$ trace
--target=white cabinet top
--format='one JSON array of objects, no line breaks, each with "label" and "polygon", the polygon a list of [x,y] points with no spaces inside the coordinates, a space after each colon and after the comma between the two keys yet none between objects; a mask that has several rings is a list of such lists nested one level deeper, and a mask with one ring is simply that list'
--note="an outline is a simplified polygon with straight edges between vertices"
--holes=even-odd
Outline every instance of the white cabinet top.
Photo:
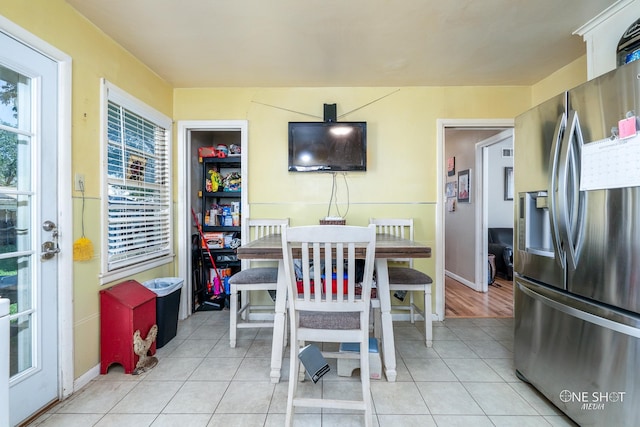
[{"label": "white cabinet top", "polygon": [[587,45],[587,76],[589,80],[616,68],[616,52],[618,43],[628,27],[640,17],[640,0],[619,0],[594,18],[576,30],[573,34],[582,36]]}]

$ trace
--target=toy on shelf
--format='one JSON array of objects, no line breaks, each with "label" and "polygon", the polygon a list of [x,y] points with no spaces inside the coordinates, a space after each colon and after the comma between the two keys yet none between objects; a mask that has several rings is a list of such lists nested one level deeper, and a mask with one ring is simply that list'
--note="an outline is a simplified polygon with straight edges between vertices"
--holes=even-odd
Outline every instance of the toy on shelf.
[{"label": "toy on shelf", "polygon": [[225,176],[222,183],[223,191],[230,191],[228,192],[237,191],[241,191],[241,175],[237,172],[232,172]]},{"label": "toy on shelf", "polygon": [[217,153],[215,148],[213,147],[199,147],[198,152],[198,156],[201,158],[217,157]]},{"label": "toy on shelf", "polygon": [[205,184],[207,192],[215,192],[219,191],[223,183],[223,179],[220,173],[216,169],[212,169],[208,171],[209,178],[206,179],[206,184]]},{"label": "toy on shelf", "polygon": [[216,146],[217,155],[220,159],[221,158],[227,157],[229,153],[229,150],[227,146],[228,145],[220,144]]}]

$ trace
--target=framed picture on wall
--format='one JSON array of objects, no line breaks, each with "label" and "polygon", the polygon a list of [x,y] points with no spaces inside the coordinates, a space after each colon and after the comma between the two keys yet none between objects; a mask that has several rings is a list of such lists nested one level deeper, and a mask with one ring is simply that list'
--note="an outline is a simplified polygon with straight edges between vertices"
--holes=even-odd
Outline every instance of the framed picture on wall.
[{"label": "framed picture on wall", "polygon": [[451,157],[447,159],[447,176],[455,176],[455,157]]},{"label": "framed picture on wall", "polygon": [[452,198],[456,197],[457,193],[457,183],[456,181],[446,182],[446,197],[448,198]]},{"label": "framed picture on wall", "polygon": [[504,201],[513,200],[514,196],[514,182],[513,167],[504,167]]},{"label": "framed picture on wall", "polygon": [[470,171],[470,169],[463,170],[458,173],[458,202],[465,203],[470,203],[471,199]]}]

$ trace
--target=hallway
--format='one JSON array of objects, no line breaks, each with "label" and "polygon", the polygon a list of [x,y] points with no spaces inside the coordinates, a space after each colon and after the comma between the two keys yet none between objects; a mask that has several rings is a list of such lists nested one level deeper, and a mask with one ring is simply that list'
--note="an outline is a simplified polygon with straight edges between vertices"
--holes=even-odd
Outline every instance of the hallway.
[{"label": "hallway", "polygon": [[445,318],[513,318],[513,282],[496,276],[494,285],[489,285],[489,292],[483,293],[475,291],[451,278],[447,276],[445,278]]}]

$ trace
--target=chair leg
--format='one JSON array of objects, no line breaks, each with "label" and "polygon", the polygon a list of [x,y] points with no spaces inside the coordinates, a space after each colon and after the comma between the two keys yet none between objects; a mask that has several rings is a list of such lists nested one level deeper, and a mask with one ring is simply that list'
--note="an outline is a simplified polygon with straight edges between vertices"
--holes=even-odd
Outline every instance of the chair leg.
[{"label": "chair leg", "polygon": [[244,290],[240,292],[241,298],[241,307],[245,307],[246,308],[242,311],[241,316],[242,320],[245,321],[250,320],[250,312],[251,308],[250,293],[251,291]]},{"label": "chair leg", "polygon": [[361,379],[362,393],[365,409],[364,415],[365,419],[365,426],[370,427],[372,424],[373,416],[370,386],[370,377],[369,354],[369,344],[368,337],[365,337],[363,342],[360,343],[360,375]]},{"label": "chair leg", "polygon": [[236,348],[238,314],[237,315],[238,307],[238,300],[237,289],[235,285],[230,285],[230,325],[229,329],[230,333],[230,348]]},{"label": "chair leg", "polygon": [[[306,378],[306,372],[302,363],[298,363],[297,380],[300,382],[304,382]],[[305,341],[300,341],[297,345],[297,347],[298,351],[306,345]],[[296,354],[296,360],[298,360],[299,362],[298,354]]]},{"label": "chair leg", "polygon": [[379,308],[374,308],[373,311],[373,333],[374,337],[378,339],[379,341],[382,337],[382,333],[381,329],[382,329],[381,313],[381,309]]},{"label": "chair leg", "polygon": [[433,334],[432,329],[433,324],[432,315],[432,303],[431,284],[425,288],[424,305],[425,333],[426,345],[428,347],[432,347]]},{"label": "chair leg", "polygon": [[288,340],[289,334],[288,329],[289,325],[288,316],[288,311],[289,310],[285,311],[284,327],[283,344],[283,350],[288,344]]},{"label": "chair leg", "polygon": [[410,321],[413,325],[415,322],[415,313],[414,296],[414,292],[412,291],[407,292],[409,293],[410,298],[409,303],[410,317]]},{"label": "chair leg", "polygon": [[293,403],[297,390],[298,376],[298,372],[301,367],[301,364],[297,356],[298,348],[297,340],[295,340],[295,337],[291,337],[290,358],[289,378],[287,402],[285,421],[285,427],[291,427],[293,424],[293,418],[295,411]]}]

